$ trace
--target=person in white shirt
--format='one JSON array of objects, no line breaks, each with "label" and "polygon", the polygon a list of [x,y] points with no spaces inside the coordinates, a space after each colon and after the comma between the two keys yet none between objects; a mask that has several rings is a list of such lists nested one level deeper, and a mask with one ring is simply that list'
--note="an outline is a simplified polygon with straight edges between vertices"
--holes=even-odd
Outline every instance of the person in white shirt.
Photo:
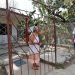
[{"label": "person in white shirt", "polygon": [[29,39],[29,45],[30,51],[29,60],[32,64],[32,68],[36,70],[38,70],[38,68],[40,65],[39,66],[40,59],[39,55],[40,57],[39,53],[40,45],[39,35],[38,37],[39,33],[39,29],[35,26],[32,33],[30,34]]},{"label": "person in white shirt", "polygon": [[40,28],[36,25],[38,24],[36,24],[33,29],[33,33],[32,31],[31,34],[29,36],[29,46],[30,50],[29,55],[29,60],[32,65],[32,69],[37,70],[39,69],[40,65],[40,47],[41,41],[40,43],[39,35],[41,35],[45,33],[46,32],[48,32],[47,28],[45,31],[40,30]]}]

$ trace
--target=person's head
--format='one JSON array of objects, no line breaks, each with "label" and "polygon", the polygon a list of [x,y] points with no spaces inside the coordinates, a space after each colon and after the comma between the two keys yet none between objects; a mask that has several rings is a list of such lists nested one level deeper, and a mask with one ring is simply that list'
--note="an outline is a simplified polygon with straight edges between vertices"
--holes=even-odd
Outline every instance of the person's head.
[{"label": "person's head", "polygon": [[33,29],[33,33],[34,32],[38,33],[39,31],[38,27],[35,26]]}]

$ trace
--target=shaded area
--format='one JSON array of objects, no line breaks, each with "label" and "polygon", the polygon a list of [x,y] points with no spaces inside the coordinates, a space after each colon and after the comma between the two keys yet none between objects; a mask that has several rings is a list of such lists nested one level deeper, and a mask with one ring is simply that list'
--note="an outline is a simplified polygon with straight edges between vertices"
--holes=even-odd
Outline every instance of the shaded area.
[{"label": "shaded area", "polygon": [[8,74],[4,65],[2,65],[4,64],[0,65],[0,75],[8,75]]}]

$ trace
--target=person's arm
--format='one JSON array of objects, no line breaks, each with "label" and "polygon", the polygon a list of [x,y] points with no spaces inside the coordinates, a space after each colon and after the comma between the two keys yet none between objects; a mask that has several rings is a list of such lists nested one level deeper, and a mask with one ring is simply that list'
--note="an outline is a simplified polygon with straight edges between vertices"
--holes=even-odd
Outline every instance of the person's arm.
[{"label": "person's arm", "polygon": [[39,31],[39,35],[44,34],[48,32],[47,28],[46,30],[42,31],[44,30]]}]

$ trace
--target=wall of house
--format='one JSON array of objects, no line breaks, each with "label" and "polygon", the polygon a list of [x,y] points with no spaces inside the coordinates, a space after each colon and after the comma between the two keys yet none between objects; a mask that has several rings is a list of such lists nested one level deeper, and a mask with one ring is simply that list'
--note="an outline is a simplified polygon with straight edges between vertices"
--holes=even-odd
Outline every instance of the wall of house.
[{"label": "wall of house", "polygon": [[[17,26],[19,20],[20,21],[25,20],[27,15],[22,14],[12,11],[10,11],[10,17],[12,21],[13,22],[9,24],[13,24]],[[6,9],[0,8],[0,23],[2,24],[6,24]],[[13,25],[12,27],[12,37],[13,35],[12,40],[14,42],[16,42],[17,38],[17,31],[15,27]],[[1,35],[0,33],[0,47],[2,43],[3,44],[8,43],[7,36],[8,35]],[[17,21],[17,19],[18,19],[18,20]]]},{"label": "wall of house", "polygon": [[0,35],[0,44],[4,44],[7,43],[7,35]]},{"label": "wall of house", "polygon": [[[17,38],[17,32],[16,28],[12,25],[12,34],[11,38],[12,42],[16,42]],[[0,35],[0,44],[4,44],[8,43],[7,35]]]},{"label": "wall of house", "polygon": [[13,24],[12,26],[12,42],[17,42],[17,30],[15,26]]}]

